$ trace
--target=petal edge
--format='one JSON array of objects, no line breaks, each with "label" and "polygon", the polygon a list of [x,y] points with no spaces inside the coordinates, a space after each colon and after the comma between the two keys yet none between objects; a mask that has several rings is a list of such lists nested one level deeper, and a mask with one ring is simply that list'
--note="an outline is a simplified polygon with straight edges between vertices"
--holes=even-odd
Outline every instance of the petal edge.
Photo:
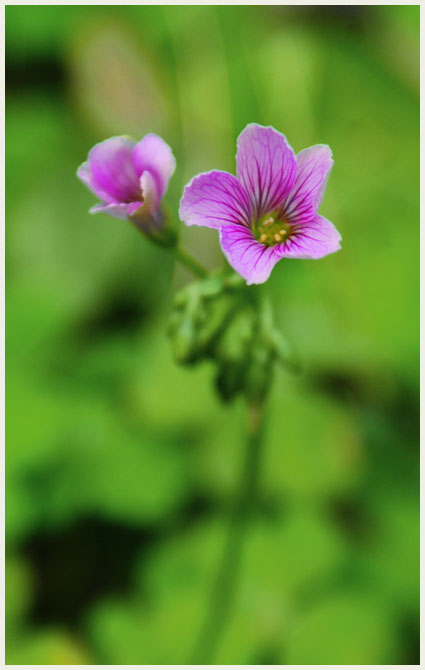
[{"label": "petal edge", "polygon": [[121,203],[99,204],[92,207],[89,211],[91,214],[102,213],[106,214],[115,218],[118,218],[126,220],[129,217],[133,215],[143,206],[143,202],[134,202],[132,203]]}]

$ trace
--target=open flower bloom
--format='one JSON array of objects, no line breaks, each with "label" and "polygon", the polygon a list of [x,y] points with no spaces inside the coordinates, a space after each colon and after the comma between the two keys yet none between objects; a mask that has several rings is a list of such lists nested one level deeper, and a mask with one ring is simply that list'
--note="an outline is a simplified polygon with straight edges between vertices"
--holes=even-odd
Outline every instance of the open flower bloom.
[{"label": "open flower bloom", "polygon": [[198,225],[218,229],[223,252],[234,269],[245,278],[248,284],[259,284],[267,280],[275,264],[282,258],[317,259],[339,250],[341,236],[331,222],[317,214],[325,189],[328,175],[333,164],[331,149],[325,145],[316,145],[295,154],[283,135],[271,127],[249,124],[239,136],[237,144],[237,177],[222,171],[213,171],[196,176],[185,188],[180,205],[180,218],[188,225]]},{"label": "open flower bloom", "polygon": [[161,218],[159,208],[160,202],[166,191],[169,180],[175,170],[175,159],[169,146],[156,134],[149,134],[137,143],[127,137],[113,137],[97,144],[90,150],[87,161],[78,168],[77,175],[86,186],[102,201],[90,209],[91,213],[103,212],[111,216],[130,220],[141,227],[161,224]]}]

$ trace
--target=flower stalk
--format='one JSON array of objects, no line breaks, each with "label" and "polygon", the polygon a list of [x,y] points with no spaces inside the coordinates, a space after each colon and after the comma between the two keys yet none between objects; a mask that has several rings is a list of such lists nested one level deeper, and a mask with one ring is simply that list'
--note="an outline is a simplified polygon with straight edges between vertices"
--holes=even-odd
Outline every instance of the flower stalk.
[{"label": "flower stalk", "polygon": [[207,277],[208,273],[198,262],[195,258],[194,258],[185,250],[179,245],[178,245],[173,248],[175,258],[183,265],[191,271],[197,278],[203,279]]},{"label": "flower stalk", "polygon": [[212,586],[206,615],[189,664],[200,665],[214,664],[214,658],[224,630],[234,607],[237,594],[239,568],[243,554],[244,542],[249,524],[255,512],[258,500],[259,477],[261,470],[261,459],[264,430],[264,419],[265,407],[264,402],[248,404],[248,431],[246,437],[246,447],[238,494],[231,514],[226,542],[220,563]]}]

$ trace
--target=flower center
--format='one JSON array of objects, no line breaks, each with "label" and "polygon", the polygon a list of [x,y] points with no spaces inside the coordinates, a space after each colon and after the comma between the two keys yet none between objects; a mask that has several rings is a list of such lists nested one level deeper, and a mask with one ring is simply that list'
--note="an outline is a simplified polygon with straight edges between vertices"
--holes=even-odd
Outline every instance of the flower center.
[{"label": "flower center", "polygon": [[273,246],[283,242],[289,238],[291,233],[292,227],[286,220],[279,219],[272,215],[268,214],[256,222],[253,227],[253,233],[258,241],[268,246]]}]

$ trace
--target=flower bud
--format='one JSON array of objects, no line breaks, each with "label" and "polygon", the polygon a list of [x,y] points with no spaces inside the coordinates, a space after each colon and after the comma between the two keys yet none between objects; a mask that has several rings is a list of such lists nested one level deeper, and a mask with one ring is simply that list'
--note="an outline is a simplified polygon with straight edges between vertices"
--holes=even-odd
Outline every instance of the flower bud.
[{"label": "flower bud", "polygon": [[255,329],[255,337],[252,342],[250,354],[250,362],[246,372],[245,389],[245,394],[249,401],[257,403],[261,403],[265,398],[270,387],[274,357],[273,347],[271,342],[270,335],[273,331],[273,317],[270,301],[262,296],[256,316]]},{"label": "flower bud", "polygon": [[265,398],[271,383],[272,375],[273,354],[270,349],[262,347],[260,342],[258,342],[251,353],[250,363],[246,371],[245,386],[246,397],[252,402],[261,403]]},{"label": "flower bud", "polygon": [[271,342],[274,353],[278,361],[289,371],[295,373],[299,373],[301,368],[300,363],[283,335],[278,330],[274,330],[271,335]]},{"label": "flower bud", "polygon": [[250,306],[236,314],[218,342],[215,353],[215,356],[218,363],[218,373],[216,379],[217,388],[223,400],[227,401],[231,399],[236,395],[244,391],[246,371],[250,360],[250,348],[254,332],[254,313]]},{"label": "flower bud", "polygon": [[193,321],[189,318],[182,318],[178,324],[174,327],[172,338],[173,352],[175,360],[179,363],[194,363],[197,357],[196,344],[196,327]]}]

